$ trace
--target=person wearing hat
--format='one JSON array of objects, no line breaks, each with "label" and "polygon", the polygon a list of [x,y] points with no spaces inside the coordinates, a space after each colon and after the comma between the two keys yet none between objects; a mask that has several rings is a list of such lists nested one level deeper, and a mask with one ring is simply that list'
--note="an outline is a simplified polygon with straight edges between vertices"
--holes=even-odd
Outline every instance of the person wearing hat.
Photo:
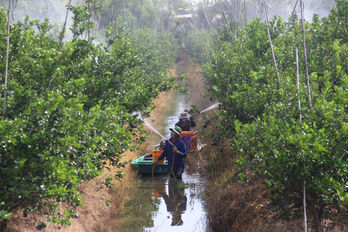
[{"label": "person wearing hat", "polygon": [[180,135],[182,131],[181,127],[176,126],[175,127],[170,129],[171,133],[170,139],[165,141],[164,151],[163,151],[161,155],[158,159],[155,164],[157,165],[160,160],[164,159],[165,156],[168,161],[168,168],[169,166],[171,176],[173,176],[177,179],[182,179],[182,175],[184,171],[184,160],[186,157],[186,144],[181,140]]},{"label": "person wearing hat", "polygon": [[195,127],[196,125],[194,121],[192,116],[189,117],[187,113],[181,113],[179,117],[179,122],[176,123],[175,126],[179,126],[183,131],[190,131],[191,126],[192,127]]}]

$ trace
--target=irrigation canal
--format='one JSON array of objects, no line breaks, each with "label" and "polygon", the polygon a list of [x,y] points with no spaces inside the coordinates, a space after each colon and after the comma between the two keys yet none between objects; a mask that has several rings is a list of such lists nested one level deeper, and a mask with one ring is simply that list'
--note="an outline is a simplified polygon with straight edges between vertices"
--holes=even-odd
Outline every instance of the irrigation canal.
[{"label": "irrigation canal", "polygon": [[[185,170],[182,181],[176,181],[168,176],[146,177],[137,176],[135,183],[135,189],[129,199],[121,213],[117,215],[112,224],[117,225],[114,231],[126,232],[130,231],[134,232],[139,231],[156,231],[160,232],[164,231],[168,232],[175,231],[190,231],[207,232],[211,231],[209,227],[205,208],[205,204],[203,196],[205,184],[204,178],[197,172],[188,171],[188,166],[186,162]],[[172,99],[170,103],[163,109],[163,116],[154,123],[158,131],[166,137],[170,134],[169,128],[173,127],[178,119],[178,115],[191,107],[191,103],[186,95],[176,94]],[[148,138],[149,142],[146,150],[149,154],[159,143],[161,137],[155,133],[151,133]],[[191,159],[198,153],[188,152],[188,158]]]}]

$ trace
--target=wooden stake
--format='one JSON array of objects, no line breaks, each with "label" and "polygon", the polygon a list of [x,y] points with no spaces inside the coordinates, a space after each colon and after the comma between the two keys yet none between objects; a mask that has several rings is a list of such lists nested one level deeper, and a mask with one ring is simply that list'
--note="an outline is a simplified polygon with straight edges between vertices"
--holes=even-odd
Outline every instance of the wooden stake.
[{"label": "wooden stake", "polygon": [[7,119],[6,118],[7,97],[7,89],[8,81],[9,57],[9,51],[10,33],[10,17],[12,4],[12,0],[9,0],[9,5],[7,18],[8,18],[7,38],[6,51],[6,56],[5,73],[5,77],[4,94],[3,111],[3,120]]},{"label": "wooden stake", "polygon": [[281,87],[281,83],[278,69],[275,55],[273,47],[273,45],[270,32],[270,28],[268,19],[268,15],[266,5],[265,0],[262,0],[263,2],[265,14],[266,20],[265,18],[266,22],[267,30],[270,44],[272,55],[272,57],[274,64],[277,76],[278,81],[278,85],[279,89]]},{"label": "wooden stake", "polygon": [[306,44],[305,35],[304,10],[304,4],[302,0],[300,0],[301,11],[302,29],[303,42],[304,56],[305,75],[306,78],[307,92],[308,105],[309,109],[312,109],[311,94],[310,82],[309,78],[308,69],[307,57]]}]

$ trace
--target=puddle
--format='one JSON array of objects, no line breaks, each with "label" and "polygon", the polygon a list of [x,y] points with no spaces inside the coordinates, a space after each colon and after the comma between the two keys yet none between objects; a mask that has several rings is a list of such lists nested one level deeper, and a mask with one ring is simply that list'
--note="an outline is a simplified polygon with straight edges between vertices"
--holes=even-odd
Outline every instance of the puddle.
[{"label": "puddle", "polygon": [[[129,198],[130,200],[125,204],[123,212],[117,215],[112,224],[115,225],[114,231],[126,232],[149,231],[167,232],[174,231],[192,231],[207,232],[211,231],[209,227],[205,208],[203,195],[205,185],[204,180],[199,173],[191,173],[187,172],[187,163],[186,161],[185,171],[181,182],[168,177],[168,175],[152,177],[143,177],[139,176],[135,182],[135,190]],[[153,125],[167,138],[170,134],[169,128],[173,127],[178,120],[178,115],[192,105],[185,95],[179,95],[174,97],[172,102],[163,110],[164,117],[158,121],[148,121]],[[158,144],[161,137],[152,132],[148,139],[149,143],[146,151],[149,152]],[[191,158],[197,154],[192,152],[187,154]]]}]

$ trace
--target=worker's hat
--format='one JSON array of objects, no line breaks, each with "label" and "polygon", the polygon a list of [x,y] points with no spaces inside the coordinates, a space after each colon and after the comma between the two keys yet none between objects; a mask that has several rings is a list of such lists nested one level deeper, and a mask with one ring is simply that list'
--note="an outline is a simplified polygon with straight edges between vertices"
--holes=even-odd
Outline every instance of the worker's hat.
[{"label": "worker's hat", "polygon": [[182,130],[179,126],[175,126],[174,128],[170,128],[170,131],[174,132],[179,135],[181,134]]},{"label": "worker's hat", "polygon": [[186,113],[181,113],[179,117],[179,119],[188,119],[188,114]]}]

